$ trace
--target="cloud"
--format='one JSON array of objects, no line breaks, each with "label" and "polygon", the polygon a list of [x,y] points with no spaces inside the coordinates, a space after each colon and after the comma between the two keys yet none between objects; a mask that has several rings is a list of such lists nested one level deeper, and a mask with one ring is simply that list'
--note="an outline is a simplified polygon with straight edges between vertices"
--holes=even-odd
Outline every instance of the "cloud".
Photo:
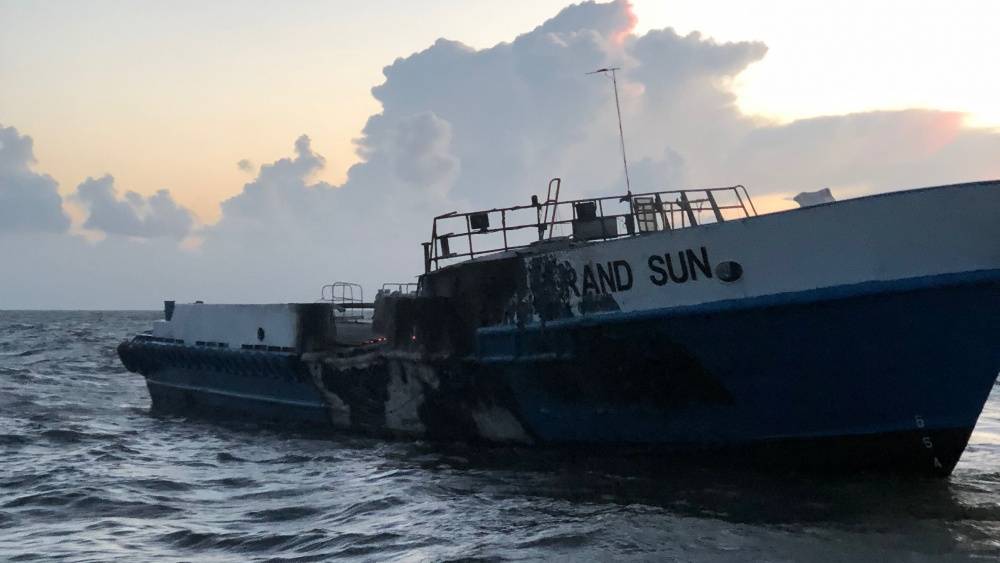
[{"label": "cloud", "polygon": [[449,186],[459,170],[459,159],[450,153],[451,125],[431,112],[424,112],[401,121],[396,128],[396,135],[391,149],[395,163],[394,172],[399,179],[413,186]]},{"label": "cloud", "polygon": [[154,195],[147,197],[133,191],[127,191],[122,198],[118,198],[113,176],[106,175],[96,179],[89,177],[79,185],[73,199],[88,209],[89,214],[83,225],[84,228],[98,230],[110,235],[121,235],[144,238],[157,238],[162,237],[182,239],[190,233],[194,223],[193,214],[188,210],[178,205],[166,189],[158,190]]},{"label": "cloud", "polygon": [[288,229],[298,223],[321,220],[328,204],[324,200],[323,194],[335,188],[326,182],[309,183],[309,179],[325,167],[325,158],[312,150],[310,137],[303,135],[294,142],[295,158],[282,158],[272,163],[262,165],[256,178],[245,185],[242,192],[222,202],[222,219],[211,231],[241,231],[235,234],[245,237],[266,228],[262,223],[270,223],[280,229]]},{"label": "cloud", "polygon": [[592,142],[596,124],[611,125],[607,111],[610,91],[602,81],[585,75],[586,71],[621,60],[622,47],[614,38],[632,27],[632,15],[626,4],[588,4],[571,7],[529,33],[487,49],[477,50],[453,41],[439,40],[426,50],[398,60],[383,70],[385,81],[371,91],[384,110],[368,120],[359,143],[360,153],[368,161],[352,170],[348,186],[370,173],[365,164],[379,162],[379,151],[387,151],[413,116],[431,114],[450,128],[450,153],[457,163],[453,199],[491,205],[523,200],[576,160],[572,150]]},{"label": "cloud", "polygon": [[255,165],[250,160],[246,159],[242,159],[237,162],[237,168],[242,171],[248,173],[255,174],[257,170]]},{"label": "cloud", "polygon": [[826,186],[855,188],[862,185],[867,191],[916,187],[996,177],[1000,174],[1000,134],[964,127],[962,113],[928,110],[903,110],[899,111],[878,111],[803,119],[788,124],[757,127],[746,134],[724,162],[724,167],[739,174],[747,184],[768,191],[795,191]]},{"label": "cloud", "polygon": [[[785,197],[829,186],[837,197],[1000,176],[1000,133],[965,126],[962,114],[923,109],[826,116],[781,123],[740,113],[732,86],[735,77],[768,54],[761,42],[717,42],[698,33],[681,35],[668,28],[637,35],[630,5],[620,2],[571,5],[537,27],[506,42],[481,50],[442,38],[418,53],[397,59],[383,69],[385,80],[371,91],[383,109],[368,119],[356,144],[361,161],[350,168],[346,182],[338,187],[314,179],[327,162],[304,134],[296,140],[292,155],[258,167],[241,160],[239,168],[256,176],[236,195],[221,203],[221,220],[198,230],[199,249],[179,249],[176,240],[191,232],[190,216],[163,191],[147,198],[130,192],[119,198],[110,177],[87,180],[77,191],[91,212],[84,225],[120,235],[95,244],[67,235],[18,234],[19,246],[34,245],[34,256],[0,246],[0,260],[13,272],[0,289],[0,306],[152,306],[162,299],[250,302],[316,299],[320,285],[336,280],[358,281],[371,291],[387,281],[410,281],[423,270],[420,242],[428,239],[432,217],[448,211],[528,203],[531,194],[543,194],[549,177],[561,176],[563,199],[625,192],[613,95],[608,77],[584,74],[604,66],[622,66],[618,79],[633,191],[743,184],[759,199],[794,205]],[[55,231],[65,230],[67,224],[52,178],[30,173],[30,139],[0,152],[0,159],[11,159],[39,185],[26,193],[45,196]],[[38,280],[76,278],[83,291],[69,296],[56,284]],[[0,231],[18,227],[19,217],[4,217],[5,206],[0,207]],[[131,284],[134,272],[141,272],[148,285]],[[10,167],[2,160],[0,172],[6,179]]]},{"label": "cloud", "polygon": [[651,189],[668,184],[676,186],[698,178],[700,171],[715,168],[727,149],[755,126],[756,121],[739,113],[728,81],[766,54],[766,46],[758,42],[718,43],[694,33],[682,37],[669,28],[639,36],[631,34],[636,21],[628,2],[597,3],[589,2],[565,8],[550,20],[510,42],[479,50],[448,40],[439,40],[425,50],[395,61],[384,69],[385,81],[372,90],[384,111],[369,119],[358,146],[366,162],[353,168],[348,185],[372,175],[371,165],[379,165],[379,151],[391,146],[391,138],[407,119],[429,113],[449,125],[451,153],[458,165],[450,196],[457,204],[491,206],[526,202],[531,194],[541,191],[550,177],[561,176],[569,196],[584,196],[609,189],[624,192],[613,93],[609,79],[585,73],[599,67],[622,66],[619,82],[625,131],[632,161],[651,171],[671,170],[668,177],[647,178],[640,169],[635,189]]},{"label": "cloud", "polygon": [[622,1],[599,3],[589,0],[581,3],[565,7],[555,16],[534,29],[529,35],[534,35],[578,33],[594,33],[601,37],[619,40],[634,29],[637,20],[628,2]]},{"label": "cloud", "polygon": [[[447,196],[458,177],[461,167],[461,161],[452,148],[452,125],[432,111],[424,111],[389,121],[379,115],[371,118],[366,128],[367,134],[358,141],[358,151],[366,161],[351,168],[348,181],[344,186],[346,194],[382,199],[383,204],[394,200],[408,206],[432,199],[437,205]],[[351,203],[358,204],[364,203],[356,198]]]},{"label": "cloud", "polygon": [[32,138],[26,135],[20,135],[16,128],[0,126],[0,234],[18,232],[63,232],[67,230],[71,222],[62,208],[62,199],[58,193],[58,183],[49,176],[33,172],[31,168],[35,161]]}]

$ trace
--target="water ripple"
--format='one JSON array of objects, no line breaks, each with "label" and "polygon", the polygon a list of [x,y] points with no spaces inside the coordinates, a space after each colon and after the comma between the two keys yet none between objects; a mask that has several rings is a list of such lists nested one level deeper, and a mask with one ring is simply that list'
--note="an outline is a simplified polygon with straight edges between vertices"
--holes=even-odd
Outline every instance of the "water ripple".
[{"label": "water ripple", "polygon": [[140,312],[0,312],[0,561],[206,560],[213,561],[439,560],[444,561],[577,560],[783,561],[829,559],[858,560],[1000,559],[1000,386],[986,407],[965,456],[950,481],[910,481],[881,478],[821,479],[788,475],[760,475],[739,470],[680,468],[667,472],[604,460],[562,459],[557,455],[515,448],[479,448],[384,441],[340,435],[325,439],[271,431],[248,425],[217,425],[171,416],[150,416],[144,381],[121,368],[114,351],[120,339],[147,328],[157,314]]}]

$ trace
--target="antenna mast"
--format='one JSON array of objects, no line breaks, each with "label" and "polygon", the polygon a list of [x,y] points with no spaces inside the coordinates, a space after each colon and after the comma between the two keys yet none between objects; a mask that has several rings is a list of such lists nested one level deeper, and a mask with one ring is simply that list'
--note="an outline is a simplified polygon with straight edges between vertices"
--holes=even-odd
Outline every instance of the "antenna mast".
[{"label": "antenna mast", "polygon": [[620,144],[626,181],[627,193],[631,195],[630,181],[628,169],[625,144],[622,123],[619,98],[617,86],[616,73],[621,67],[609,67],[593,71],[585,74],[591,75],[600,73],[605,74],[610,73],[612,79],[615,98],[620,140]]}]

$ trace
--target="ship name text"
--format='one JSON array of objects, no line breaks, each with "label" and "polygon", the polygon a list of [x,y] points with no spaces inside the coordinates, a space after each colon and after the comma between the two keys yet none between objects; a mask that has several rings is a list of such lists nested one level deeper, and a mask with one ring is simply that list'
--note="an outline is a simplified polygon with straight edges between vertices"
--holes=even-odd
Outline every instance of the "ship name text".
[{"label": "ship name text", "polygon": [[[697,250],[687,249],[673,253],[656,254],[648,256],[646,260],[647,276],[651,283],[657,286],[663,286],[669,283],[683,284],[713,277],[713,269],[709,260],[707,248],[703,246]],[[621,259],[604,262],[595,262],[584,264],[580,276],[572,266],[566,269],[568,286],[576,296],[622,292],[631,290],[634,286],[635,278],[633,266],[628,260]]]}]

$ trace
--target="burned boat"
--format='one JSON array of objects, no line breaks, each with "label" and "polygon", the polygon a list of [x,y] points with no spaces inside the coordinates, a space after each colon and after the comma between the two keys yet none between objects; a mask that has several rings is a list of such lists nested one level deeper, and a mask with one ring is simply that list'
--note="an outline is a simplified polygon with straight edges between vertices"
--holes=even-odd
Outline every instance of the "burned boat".
[{"label": "burned boat", "polygon": [[739,454],[755,462],[842,471],[869,468],[944,476],[953,471],[1000,370],[1000,180],[894,192],[758,216],[743,186],[558,201],[559,180],[552,181],[547,198],[521,206],[438,216],[424,248],[424,270],[416,285],[385,286],[370,303],[353,284],[334,284],[319,303],[263,305],[166,304],[165,319],[118,347],[124,367],[145,376],[154,411],[201,413],[264,422],[298,423],[316,429],[344,429],[385,436],[558,447],[597,446],[669,453],[668,460]]}]

